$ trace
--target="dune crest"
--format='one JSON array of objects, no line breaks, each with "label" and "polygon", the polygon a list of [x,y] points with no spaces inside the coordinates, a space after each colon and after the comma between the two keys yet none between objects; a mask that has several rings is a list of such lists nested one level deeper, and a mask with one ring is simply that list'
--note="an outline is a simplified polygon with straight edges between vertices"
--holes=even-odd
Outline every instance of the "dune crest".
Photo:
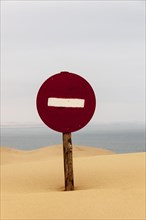
[{"label": "dune crest", "polygon": [[[53,159],[53,157],[63,157],[63,149],[62,145],[56,145],[52,146],[44,147],[33,150],[19,150],[12,148],[4,147],[0,147],[1,155],[1,165],[11,163],[17,163],[24,162],[42,160]],[[101,155],[112,154],[115,153],[109,150],[93,147],[87,147],[83,146],[73,145],[73,157],[77,157],[94,156]]]}]

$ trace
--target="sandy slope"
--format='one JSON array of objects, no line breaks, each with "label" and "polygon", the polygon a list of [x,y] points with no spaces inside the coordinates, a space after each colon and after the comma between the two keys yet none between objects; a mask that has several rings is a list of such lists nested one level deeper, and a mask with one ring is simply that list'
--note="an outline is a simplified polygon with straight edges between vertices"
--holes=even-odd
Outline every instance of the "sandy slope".
[{"label": "sandy slope", "polygon": [[[1,219],[43,219],[101,219],[129,220],[132,219],[139,220],[144,219],[145,212],[144,189],[145,161],[145,153],[119,154],[110,154],[111,152],[99,150],[95,148],[77,147],[74,148],[74,169],[75,191],[69,192],[64,192],[64,180],[62,152],[61,146],[49,148],[43,148],[38,150],[27,152],[19,151],[10,149],[2,148],[1,153],[2,162],[1,169],[1,188],[2,190]],[[99,156],[98,154],[103,154]]]},{"label": "sandy slope", "polygon": [[[32,161],[45,160],[51,159],[53,157],[63,157],[63,149],[62,145],[54,145],[56,146],[52,146],[40,148],[36,150],[22,151],[24,150],[17,150],[12,148],[4,147],[0,147],[0,151],[2,152],[1,157],[1,164],[16,163]],[[73,156],[76,157],[93,156],[98,155],[113,154],[113,152],[111,151],[93,147],[84,147],[76,145],[73,145]]]}]

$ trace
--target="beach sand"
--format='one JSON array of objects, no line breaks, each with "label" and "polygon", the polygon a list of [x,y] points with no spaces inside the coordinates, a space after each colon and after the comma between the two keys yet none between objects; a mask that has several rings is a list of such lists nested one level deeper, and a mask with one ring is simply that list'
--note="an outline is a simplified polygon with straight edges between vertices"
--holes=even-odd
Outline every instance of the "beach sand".
[{"label": "beach sand", "polygon": [[60,219],[64,220],[75,219],[91,219],[130,220],[140,220],[145,219],[145,183],[145,153],[116,154],[105,150],[89,147],[74,146],[73,151],[74,180],[75,184],[75,191],[64,192],[64,175],[62,146],[57,146],[47,147],[29,151],[22,151],[9,148],[1,147],[1,219],[21,220],[31,219],[29,220]]}]

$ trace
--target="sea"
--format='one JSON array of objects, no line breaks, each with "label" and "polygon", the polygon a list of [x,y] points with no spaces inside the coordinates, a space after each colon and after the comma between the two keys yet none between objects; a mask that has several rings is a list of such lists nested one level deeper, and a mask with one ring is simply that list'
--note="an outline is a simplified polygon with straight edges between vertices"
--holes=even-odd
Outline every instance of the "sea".
[{"label": "sea", "polygon": [[[94,124],[84,128],[79,131],[72,133],[72,144],[75,145],[91,146],[97,148],[101,148],[105,149],[110,150],[116,153],[123,153],[142,152],[146,151],[145,140],[145,126],[142,124],[114,124],[94,125]],[[45,126],[33,125],[34,126],[27,125],[23,126],[5,126],[1,127],[1,146],[13,148],[21,150],[32,150],[37,149],[43,147],[55,145],[62,144],[62,134],[54,131]]]}]

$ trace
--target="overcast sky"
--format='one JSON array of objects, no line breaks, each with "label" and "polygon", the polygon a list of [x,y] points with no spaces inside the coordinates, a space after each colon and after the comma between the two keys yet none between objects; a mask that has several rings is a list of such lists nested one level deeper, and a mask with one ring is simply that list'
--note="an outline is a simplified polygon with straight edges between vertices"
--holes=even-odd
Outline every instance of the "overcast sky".
[{"label": "overcast sky", "polygon": [[2,1],[1,4],[1,32],[1,42],[2,65],[1,72],[2,78],[1,82],[2,86],[2,93],[1,104],[2,112],[1,123],[43,123],[37,114],[36,105],[36,96],[39,88],[44,81],[52,75],[64,70],[78,74],[87,79],[92,86],[96,94],[97,104],[96,111],[92,119],[92,123],[139,122],[144,121],[144,96],[145,58],[144,54],[145,34],[144,36],[145,20],[144,1],[24,1]]}]

